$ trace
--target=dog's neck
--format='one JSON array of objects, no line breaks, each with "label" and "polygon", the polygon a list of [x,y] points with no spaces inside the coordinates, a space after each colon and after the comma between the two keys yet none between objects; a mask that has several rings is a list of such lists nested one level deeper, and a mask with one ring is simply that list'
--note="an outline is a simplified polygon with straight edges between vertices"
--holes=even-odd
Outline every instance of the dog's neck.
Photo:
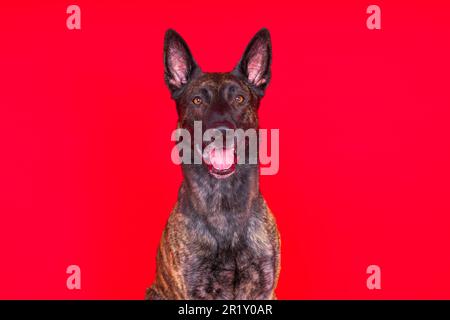
[{"label": "dog's neck", "polygon": [[257,165],[239,165],[233,175],[224,179],[218,179],[212,176],[203,165],[182,165],[184,179],[179,194],[179,205],[183,213],[189,215],[195,220],[201,220],[209,226],[213,233],[219,236],[227,238],[242,230],[246,226],[251,215],[261,203],[261,198],[259,190],[259,173]]},{"label": "dog's neck", "polygon": [[211,215],[213,213],[233,214],[246,213],[250,208],[252,203],[259,194],[259,182],[258,169],[257,165],[242,165],[238,166],[235,173],[230,177],[223,179],[218,179],[212,176],[203,165],[182,165],[184,179],[181,190],[186,199],[190,201],[193,209],[199,214]]}]

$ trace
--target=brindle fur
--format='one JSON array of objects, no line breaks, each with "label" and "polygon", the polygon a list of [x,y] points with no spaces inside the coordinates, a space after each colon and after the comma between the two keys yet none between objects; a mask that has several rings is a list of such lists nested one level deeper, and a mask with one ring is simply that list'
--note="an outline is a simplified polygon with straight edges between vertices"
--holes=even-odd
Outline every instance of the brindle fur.
[{"label": "brindle fur", "polygon": [[[177,202],[169,218],[161,239],[157,257],[157,269],[155,281],[147,291],[146,299],[274,299],[280,268],[280,239],[275,220],[260,192],[258,166],[250,164],[237,165],[235,173],[227,179],[217,179],[210,174],[204,165],[182,164],[182,170],[184,179],[180,188]],[[229,73],[202,73],[194,61],[186,44],[178,34],[171,30],[167,32],[165,42],[166,81],[176,102],[179,118],[177,126],[192,130],[194,120],[202,120],[205,129],[218,121],[228,121],[243,129],[258,128],[257,112],[261,98],[270,78],[271,47],[269,33],[264,28],[253,38],[236,69]],[[247,64],[255,54],[262,54],[261,76],[265,80],[257,82],[248,79]],[[236,91],[246,98],[245,106],[238,106],[232,101]],[[179,76],[173,74],[175,66],[170,63],[182,63],[187,73]],[[201,95],[205,102],[200,108],[191,104],[194,95]],[[170,56],[174,49],[177,58],[174,62]]]}]

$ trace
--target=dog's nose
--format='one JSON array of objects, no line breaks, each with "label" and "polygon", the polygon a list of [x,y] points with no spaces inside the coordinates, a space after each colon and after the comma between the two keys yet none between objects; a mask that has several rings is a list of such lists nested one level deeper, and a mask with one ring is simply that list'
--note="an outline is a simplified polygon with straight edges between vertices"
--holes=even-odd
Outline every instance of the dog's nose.
[{"label": "dog's nose", "polygon": [[208,129],[215,129],[220,130],[220,131],[225,133],[227,129],[236,129],[236,127],[233,122],[227,121],[219,121],[211,123],[208,127]]},{"label": "dog's nose", "polygon": [[220,122],[216,122],[210,123],[212,124],[208,126],[208,129],[213,129],[219,131],[220,133],[221,138],[219,140],[227,146],[234,144],[234,129],[236,129],[236,126],[231,122],[226,121],[222,121]]},{"label": "dog's nose", "polygon": [[230,128],[225,126],[219,126],[221,127],[216,127],[215,129],[221,132],[221,133],[224,137],[227,133],[227,130],[230,130]]}]

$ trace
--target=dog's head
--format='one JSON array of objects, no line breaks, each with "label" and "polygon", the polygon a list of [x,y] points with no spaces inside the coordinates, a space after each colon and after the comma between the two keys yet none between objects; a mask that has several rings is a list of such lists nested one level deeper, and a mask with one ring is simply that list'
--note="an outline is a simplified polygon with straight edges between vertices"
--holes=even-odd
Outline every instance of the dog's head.
[{"label": "dog's head", "polygon": [[[270,34],[267,29],[261,29],[252,39],[248,45],[241,59],[233,71],[226,73],[211,73],[203,72],[195,61],[186,43],[179,34],[172,30],[168,30],[165,37],[164,50],[165,81],[176,103],[178,115],[178,127],[194,132],[194,121],[201,121],[203,132],[208,129],[216,129],[220,131],[228,131],[228,129],[258,129],[258,117],[257,113],[260,101],[270,80],[271,50]],[[208,171],[216,178],[226,178],[234,173],[237,161],[235,140],[234,143],[216,148],[212,148],[207,152],[202,152],[202,157],[207,160]],[[194,153],[200,147],[193,144]]]}]

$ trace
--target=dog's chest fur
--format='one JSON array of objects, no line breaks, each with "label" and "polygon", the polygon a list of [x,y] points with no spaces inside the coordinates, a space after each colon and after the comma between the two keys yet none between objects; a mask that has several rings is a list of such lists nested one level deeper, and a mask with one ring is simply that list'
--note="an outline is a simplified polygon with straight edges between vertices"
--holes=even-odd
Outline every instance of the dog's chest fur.
[{"label": "dog's chest fur", "polygon": [[179,209],[187,218],[186,231],[190,239],[182,272],[186,283],[187,293],[190,299],[269,299],[274,286],[276,261],[275,260],[276,248],[272,246],[273,241],[265,228],[267,214],[264,201],[259,193],[257,183],[257,170],[248,169],[241,172],[237,172],[236,176],[225,183],[209,182],[207,177],[198,174],[194,171],[188,169],[186,182],[180,190],[179,199]]}]

